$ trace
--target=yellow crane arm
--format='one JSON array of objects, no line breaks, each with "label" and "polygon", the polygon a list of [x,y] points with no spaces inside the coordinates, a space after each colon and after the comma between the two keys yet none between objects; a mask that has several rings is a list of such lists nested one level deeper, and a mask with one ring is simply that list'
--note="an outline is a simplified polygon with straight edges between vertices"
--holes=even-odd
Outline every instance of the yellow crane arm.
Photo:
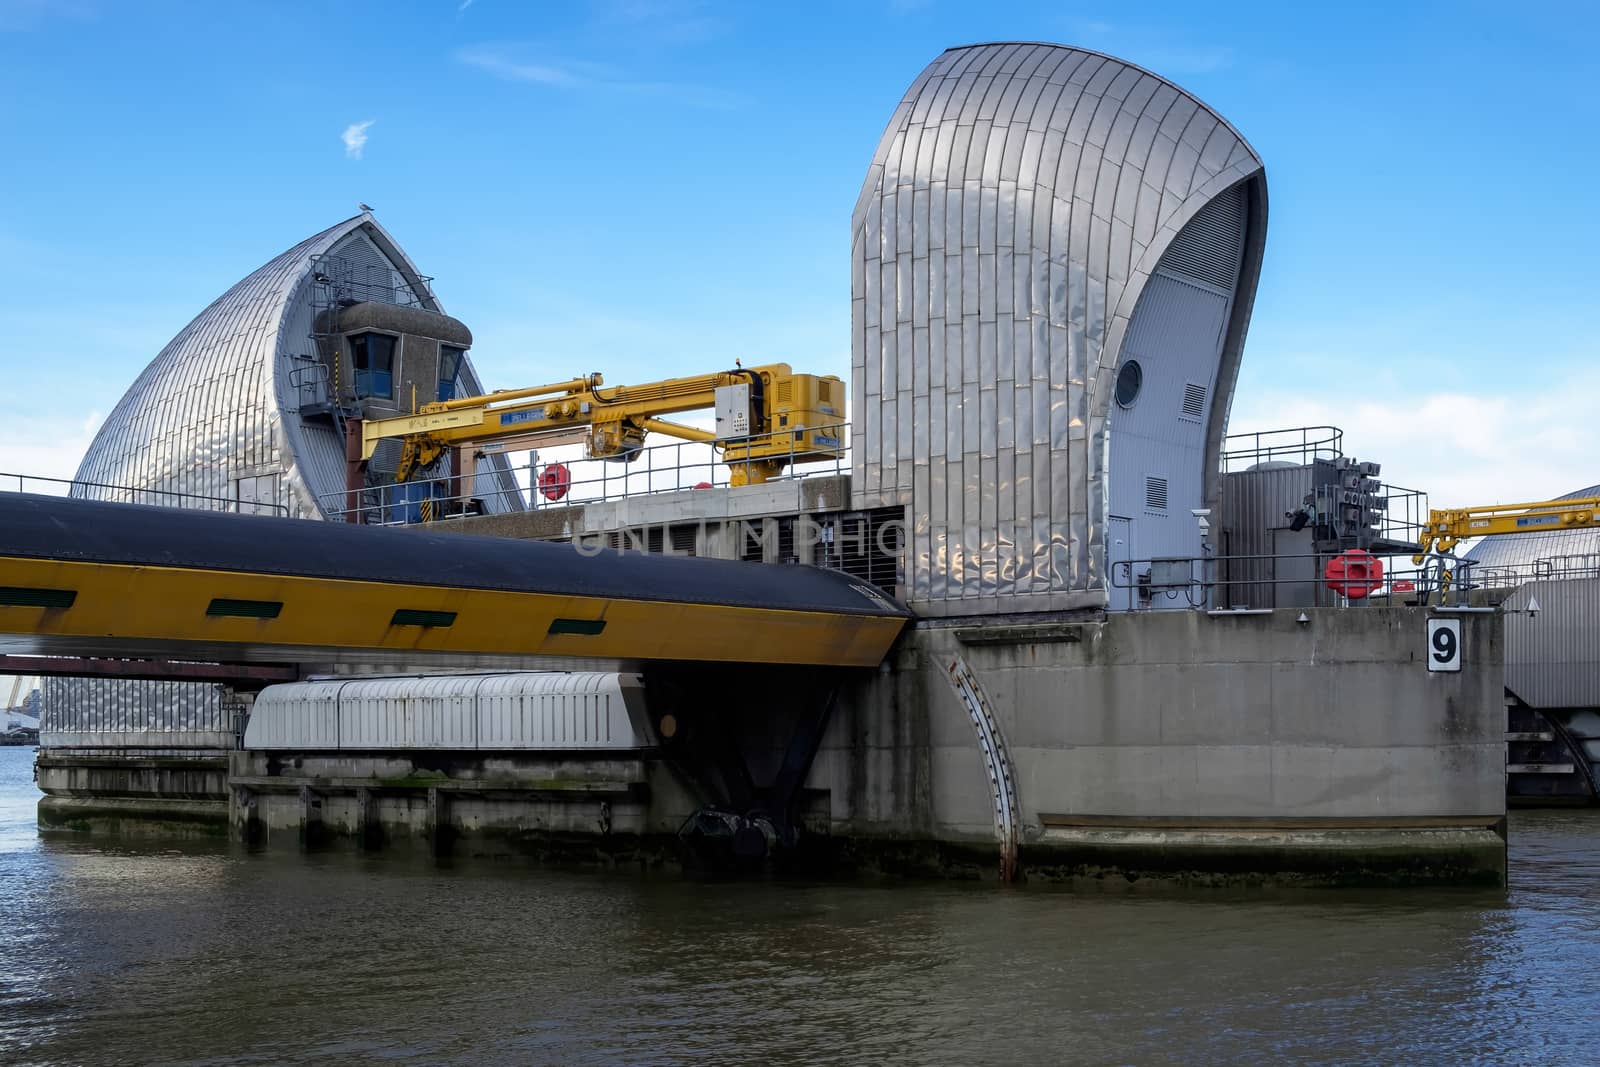
[{"label": "yellow crane arm", "polygon": [[[766,480],[791,462],[842,456],[843,384],[839,378],[794,374],[788,364],[775,364],[606,389],[599,373],[531,388],[504,391],[428,404],[413,414],[362,422],[362,460],[369,460],[383,440],[398,439],[404,442],[395,480],[404,482],[452,448],[517,441],[584,427],[591,458],[628,458],[642,446],[646,432],[662,432],[683,440],[716,444],[734,470],[734,483]],[[665,420],[661,416],[715,407],[733,419],[717,433]],[[722,394],[726,388],[746,385],[748,392]]]},{"label": "yellow crane arm", "polygon": [[1487,536],[1600,526],[1600,497],[1592,497],[1454,509],[1431,509],[1427,526],[1420,540],[1423,552],[1413,558],[1419,565],[1429,552],[1448,553],[1463,539]]},{"label": "yellow crane arm", "polygon": [[606,389],[599,374],[534,388],[505,391],[424,405],[416,414],[367,421],[362,424],[363,459],[370,459],[381,440],[426,435],[443,447],[600,423],[640,422],[657,416],[712,407],[719,387],[759,381],[763,375],[789,377],[789,367],[783,364]]},{"label": "yellow crane arm", "polygon": [[696,427],[661,419],[646,419],[641,424],[646,431],[661,433],[687,441],[701,443],[711,443],[718,440],[716,433]]}]

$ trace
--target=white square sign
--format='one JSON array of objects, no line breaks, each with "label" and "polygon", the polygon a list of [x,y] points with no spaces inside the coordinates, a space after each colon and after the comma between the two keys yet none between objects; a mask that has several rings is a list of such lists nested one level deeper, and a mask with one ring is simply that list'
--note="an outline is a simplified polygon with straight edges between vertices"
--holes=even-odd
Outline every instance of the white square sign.
[{"label": "white square sign", "polygon": [[1426,654],[1428,671],[1433,672],[1459,672],[1462,668],[1461,620],[1457,618],[1429,618],[1427,622],[1427,641]]}]

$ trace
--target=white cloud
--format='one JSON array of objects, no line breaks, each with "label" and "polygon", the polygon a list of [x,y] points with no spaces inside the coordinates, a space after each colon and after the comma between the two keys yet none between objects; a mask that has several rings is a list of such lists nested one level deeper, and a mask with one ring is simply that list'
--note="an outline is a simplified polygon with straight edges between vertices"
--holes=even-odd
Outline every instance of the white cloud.
[{"label": "white cloud", "polygon": [[1600,372],[1539,375],[1544,387],[1481,392],[1445,388],[1430,392],[1389,388],[1374,396],[1370,389],[1315,387],[1306,391],[1246,390],[1236,396],[1229,428],[1232,433],[1311,425],[1331,425],[1343,428],[1345,454],[1381,463],[1384,482],[1426,491],[1434,508],[1543,500],[1600,482],[1600,455],[1593,449],[1592,399],[1600,388]]},{"label": "white cloud", "polygon": [[348,125],[341,136],[348,158],[361,159],[366,145],[369,139],[366,131],[376,122],[372,118],[364,121]]},{"label": "white cloud", "polygon": [[[0,472],[40,479],[72,479],[102,420],[100,413],[94,412],[87,417],[75,415],[52,419],[37,417],[9,418],[0,423]],[[19,481],[9,478],[0,478],[0,491],[21,491],[63,495],[67,487],[43,481]]]},{"label": "white cloud", "polygon": [[524,62],[511,59],[499,50],[491,48],[473,48],[457,51],[459,61],[503,79],[566,88],[576,88],[591,84],[592,77],[581,75],[566,65]]},{"label": "white cloud", "polygon": [[520,49],[501,45],[484,45],[456,50],[456,61],[476,68],[503,80],[533,84],[570,91],[586,90],[665,97],[693,106],[722,110],[744,106],[743,98],[716,88],[683,83],[635,80],[622,71],[605,64],[572,60],[528,59],[519,55]]},{"label": "white cloud", "polygon": [[473,4],[474,0],[461,0],[458,9],[458,15],[465,12]]}]

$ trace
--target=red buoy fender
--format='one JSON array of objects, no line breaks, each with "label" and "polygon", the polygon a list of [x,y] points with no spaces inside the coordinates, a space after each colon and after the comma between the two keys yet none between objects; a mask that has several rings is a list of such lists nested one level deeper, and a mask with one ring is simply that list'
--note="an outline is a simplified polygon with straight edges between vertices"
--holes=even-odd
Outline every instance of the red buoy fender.
[{"label": "red buoy fender", "polygon": [[571,477],[568,468],[562,463],[552,463],[545,466],[538,477],[539,491],[546,499],[554,501],[564,498],[571,488]]},{"label": "red buoy fender", "polygon": [[1363,549],[1349,549],[1328,561],[1324,576],[1328,587],[1350,599],[1363,599],[1383,586],[1383,569],[1381,560]]}]

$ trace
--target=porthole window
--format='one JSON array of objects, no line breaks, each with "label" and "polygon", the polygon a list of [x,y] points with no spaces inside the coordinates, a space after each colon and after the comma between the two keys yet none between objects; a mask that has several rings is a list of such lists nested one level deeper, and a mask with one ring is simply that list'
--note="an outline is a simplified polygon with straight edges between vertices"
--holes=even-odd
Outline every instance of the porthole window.
[{"label": "porthole window", "polygon": [[1138,397],[1142,386],[1142,369],[1138,361],[1130,359],[1123,362],[1117,377],[1115,389],[1115,398],[1118,405],[1123,408],[1130,408]]}]

